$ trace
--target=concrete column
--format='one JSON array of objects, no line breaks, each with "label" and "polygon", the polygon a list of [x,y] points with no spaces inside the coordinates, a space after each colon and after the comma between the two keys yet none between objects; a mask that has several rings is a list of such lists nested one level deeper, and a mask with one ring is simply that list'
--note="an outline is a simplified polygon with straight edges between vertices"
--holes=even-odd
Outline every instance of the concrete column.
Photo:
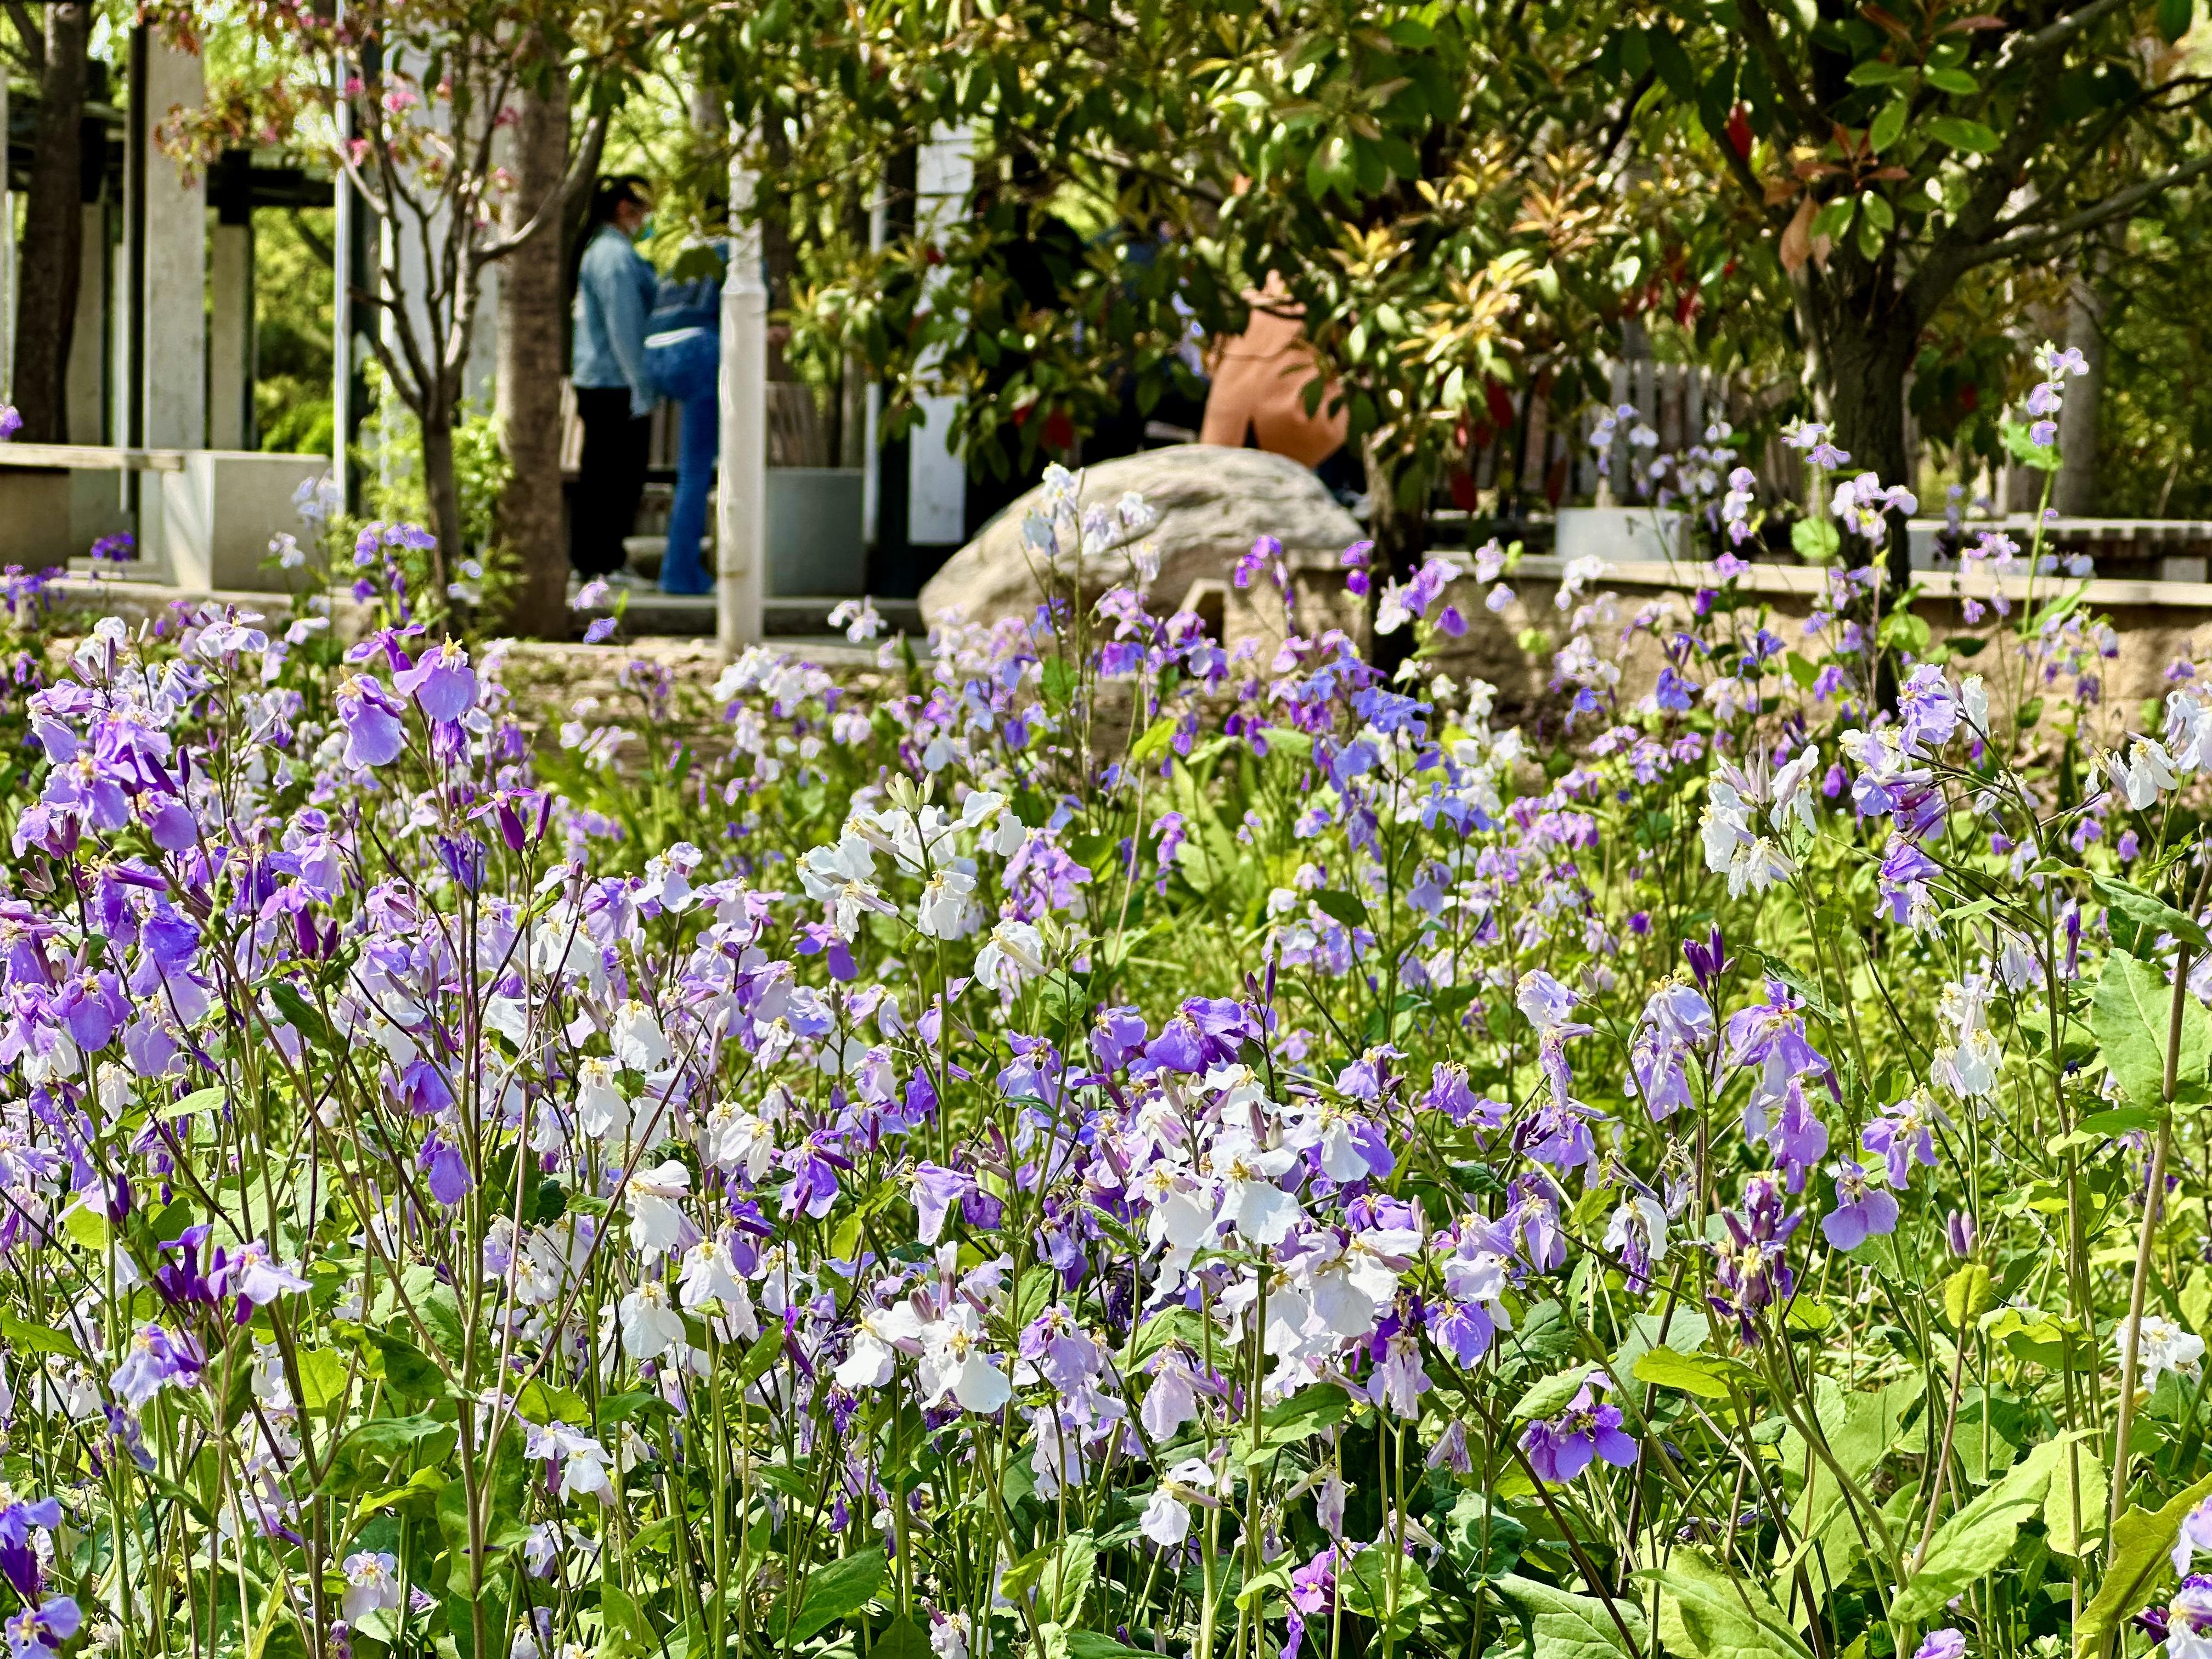
[{"label": "concrete column", "polygon": [[254,313],[252,229],[249,215],[242,215],[239,222],[220,222],[213,233],[210,251],[210,307],[209,342],[209,447],[225,451],[251,448]]},{"label": "concrete column", "polygon": [[[965,464],[951,445],[957,398],[927,395],[916,398],[922,418],[909,432],[908,537],[910,544],[946,545],[965,541]],[[916,174],[916,234],[927,244],[943,238],[965,211],[974,183],[973,134],[963,127],[939,127],[918,151]],[[933,269],[927,293],[941,293],[941,283]],[[927,359],[921,366],[925,373],[931,366]]]},{"label": "concrete column", "polygon": [[[109,244],[106,204],[95,201],[83,205],[78,295],[66,377],[66,404],[70,439],[82,444],[112,441],[106,428],[106,313]],[[110,477],[109,494],[114,493]]]},{"label": "concrete column", "polygon": [[719,480],[717,496],[717,640],[722,653],[732,657],[763,638],[762,601],[765,588],[767,458],[768,289],[763,277],[760,228],[750,219],[757,185],[748,164],[748,147],[741,144],[730,174],[731,258],[722,291]]},{"label": "concrete column", "polygon": [[144,442],[149,447],[202,448],[207,439],[206,293],[208,241],[204,178],[186,183],[178,164],[158,150],[154,133],[173,108],[197,106],[205,96],[204,66],[200,58],[172,49],[156,37],[149,42],[144,106],[129,112],[146,153],[144,210],[143,362],[138,366],[145,410]]}]

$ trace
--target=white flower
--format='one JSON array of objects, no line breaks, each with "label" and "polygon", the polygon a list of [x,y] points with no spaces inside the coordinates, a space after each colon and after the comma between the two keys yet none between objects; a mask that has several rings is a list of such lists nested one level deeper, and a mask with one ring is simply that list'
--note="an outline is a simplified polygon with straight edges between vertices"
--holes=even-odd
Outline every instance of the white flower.
[{"label": "white flower", "polygon": [[733,1334],[749,1340],[758,1338],[759,1327],[748,1283],[738,1273],[727,1237],[702,1241],[686,1254],[680,1278],[679,1301],[684,1308],[696,1312],[714,1307],[720,1309],[724,1322]]},{"label": "white flower", "polygon": [[1212,1467],[1201,1459],[1188,1458],[1169,1469],[1150,1498],[1139,1526],[1145,1536],[1165,1548],[1182,1543],[1190,1532],[1190,1500],[1214,1501],[1216,1489],[1223,1484]]},{"label": "white flower", "polygon": [[1224,1180],[1218,1219],[1233,1227],[1248,1243],[1267,1247],[1281,1243],[1303,1212],[1298,1199],[1275,1184],[1276,1179],[1289,1171],[1297,1161],[1297,1153],[1289,1147],[1263,1148],[1243,1126],[1233,1126],[1222,1133],[1214,1144],[1214,1161]]},{"label": "white flower", "polygon": [[629,1103],[615,1083],[613,1061],[594,1056],[584,1058],[579,1065],[574,1116],[580,1130],[595,1139],[604,1139],[611,1134],[619,1140],[628,1138],[631,1120]]},{"label": "white flower", "polygon": [[675,1202],[690,1192],[690,1172],[683,1164],[671,1158],[651,1170],[641,1170],[632,1176],[628,1194],[631,1243],[648,1262],[689,1248],[699,1235]]},{"label": "white flower", "polygon": [[973,873],[957,868],[938,871],[927,884],[918,902],[916,925],[921,934],[934,938],[956,940],[974,932],[985,918],[984,908],[975,896],[977,883]]},{"label": "white flower", "polygon": [[2130,808],[2142,811],[2155,805],[2161,793],[2175,788],[2178,781],[2173,762],[2163,746],[2151,738],[2139,736],[2134,738],[2125,762],[2116,751],[2107,762],[2115,788],[2124,794]]},{"label": "white flower", "polygon": [[394,1556],[388,1553],[358,1552],[346,1558],[341,1565],[347,1586],[342,1599],[343,1617],[354,1626],[370,1611],[399,1607],[401,1594]]},{"label": "white flower", "polygon": [[850,1352],[836,1370],[835,1377],[839,1386],[849,1389],[880,1388],[890,1382],[900,1344],[915,1343],[922,1334],[921,1324],[908,1302],[901,1300],[884,1308],[865,1311],[858,1317]]},{"label": "white flower", "polygon": [[632,999],[623,1003],[616,1011],[611,1038],[613,1056],[617,1066],[647,1073],[657,1073],[672,1059],[672,1048],[656,1018],[643,1004]]},{"label": "white flower", "polygon": [[[2147,1313],[2142,1319],[2137,1351],[2141,1386],[2154,1389],[2160,1375],[2169,1371],[2195,1378],[2206,1348],[2203,1340],[2162,1316]],[[2114,1332],[2115,1355],[2123,1365],[2133,1322],[2124,1316]]]},{"label": "white flower", "polygon": [[681,1348],[687,1339],[683,1316],[670,1305],[665,1285],[657,1281],[648,1281],[623,1297],[619,1305],[619,1323],[623,1346],[633,1358],[641,1360],[655,1358],[672,1347]]},{"label": "white flower", "polygon": [[981,1345],[983,1335],[980,1316],[964,1302],[956,1302],[944,1317],[921,1328],[919,1335],[924,1347],[919,1370],[925,1406],[938,1404],[949,1394],[964,1410],[987,1415],[999,1411],[1012,1396],[1012,1382]]},{"label": "white flower", "polygon": [[555,1462],[561,1468],[559,1495],[564,1500],[578,1496],[604,1493],[610,1489],[606,1469],[611,1459],[608,1451],[596,1440],[559,1421],[544,1426],[526,1423],[526,1455],[534,1461]]},{"label": "white flower", "polygon": [[1007,996],[1016,994],[1028,979],[1041,975],[1046,971],[1042,936],[1033,924],[1010,920],[1001,921],[993,930],[989,941],[977,953],[975,969],[977,981]]},{"label": "white flower", "polygon": [[2212,770],[2212,710],[2187,690],[2176,690],[2168,695],[2164,738],[2176,769],[2187,771]]}]

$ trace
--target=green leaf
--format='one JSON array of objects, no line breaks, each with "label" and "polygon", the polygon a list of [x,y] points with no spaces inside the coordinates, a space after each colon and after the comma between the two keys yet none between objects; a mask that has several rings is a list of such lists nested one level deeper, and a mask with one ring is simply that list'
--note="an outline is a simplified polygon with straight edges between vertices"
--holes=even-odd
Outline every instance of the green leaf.
[{"label": "green leaf", "polygon": [[872,1547],[816,1570],[807,1578],[795,1613],[787,1632],[781,1606],[769,1614],[762,1632],[780,1645],[803,1641],[831,1625],[860,1611],[874,1597],[886,1577],[886,1557],[884,1549]]},{"label": "green leaf", "polygon": [[1970,1323],[1995,1304],[1991,1275],[1986,1265],[1972,1262],[1954,1272],[1946,1281],[1943,1291],[1943,1306],[1946,1317],[1954,1332],[1964,1333]]},{"label": "green leaf", "polygon": [[364,1340],[375,1350],[384,1378],[398,1394],[412,1400],[425,1401],[442,1396],[447,1391],[446,1376],[427,1355],[404,1339],[372,1328],[364,1332]]},{"label": "green leaf", "polygon": [[598,1659],[640,1659],[656,1650],[657,1641],[641,1607],[627,1592],[611,1581],[602,1581],[601,1607],[604,1622]]},{"label": "green leaf", "polygon": [[2194,9],[2193,0],[2160,0],[2157,10],[2157,24],[2160,35],[2169,45],[2177,42],[2189,31],[2193,21]]},{"label": "green leaf", "polygon": [[1528,1625],[1536,1659],[1616,1659],[1621,1655],[1634,1659],[1649,1649],[1643,1610],[1633,1603],[1617,1600],[1613,1605],[1634,1640],[1627,1642],[1601,1600],[1509,1573],[1493,1582],[1494,1590]]},{"label": "green leaf", "polygon": [[[901,1613],[880,1632],[875,1635],[870,1649],[871,1659],[933,1659],[933,1652],[927,1637],[911,1617]],[[1071,1651],[1079,1659],[1108,1659],[1108,1656],[1080,1654],[1071,1638]]]},{"label": "green leaf", "polygon": [[738,1371],[738,1382],[747,1388],[763,1377],[784,1352],[785,1332],[780,1324],[774,1324],[762,1334],[747,1351]]},{"label": "green leaf", "polygon": [[1695,70],[1686,51],[1670,29],[1663,25],[1652,25],[1645,32],[1651,64],[1669,92],[1684,103],[1695,103],[1698,93]]},{"label": "green leaf", "polygon": [[[2093,995],[2089,1023],[2110,1073],[2130,1101],[2140,1106],[2160,1106],[2164,1103],[2165,1057],[2174,998],[2161,970],[2126,954],[2118,951],[2107,957]],[[2181,998],[2182,1021],[2178,1081],[2205,1082],[2207,1049],[2212,1047],[2212,1019],[2193,997]]]},{"label": "green leaf", "polygon": [[1997,147],[1997,135],[1984,124],[1960,117],[1940,115],[1929,118],[1926,124],[1928,131],[1941,142],[1955,149],[1978,154],[1988,154]]},{"label": "green leaf", "polygon": [[223,1085],[213,1085],[191,1091],[180,1098],[160,1106],[152,1115],[155,1121],[173,1121],[219,1108],[228,1099],[228,1091]]},{"label": "green leaf", "polygon": [[1855,86],[1874,86],[1891,84],[1911,78],[1911,70],[1901,65],[1879,59],[1869,59],[1854,64],[1847,75],[1848,82]]},{"label": "green leaf", "polygon": [[52,1328],[31,1323],[10,1313],[0,1312],[0,1339],[16,1352],[82,1357],[77,1343],[65,1333]]},{"label": "green leaf", "polygon": [[1592,1369],[1585,1364],[1538,1380],[1527,1389],[1510,1411],[1510,1419],[1514,1424],[1553,1416],[1565,1407],[1583,1384]]},{"label": "green leaf", "polygon": [[1048,705],[1055,711],[1065,710],[1073,702],[1079,681],[1077,669],[1063,658],[1055,656],[1044,660],[1041,669],[1042,685]]},{"label": "green leaf", "polygon": [[1368,925],[1368,913],[1363,902],[1354,895],[1337,890],[1324,890],[1310,895],[1314,903],[1327,915],[1348,929]]},{"label": "green leaf", "polygon": [[2092,873],[2092,884],[2112,908],[2137,927],[2153,934],[2166,933],[2185,940],[2200,951],[2212,948],[2212,939],[2203,927],[2179,908],[2138,887],[2112,877]]},{"label": "green leaf", "polygon": [[2175,1495],[2156,1512],[2130,1506],[2120,1517],[2114,1530],[2106,1576],[2075,1625],[2076,1654],[2086,1656],[2102,1653],[2114,1630],[2147,1601],[2150,1586],[2168,1566],[2168,1555],[2184,1517],[2201,1501],[2212,1494],[2212,1474]]},{"label": "green leaf", "polygon": [[1918,1571],[1911,1575],[1892,1605],[1893,1619],[1916,1621],[1928,1617],[2002,1564],[2011,1553],[2023,1523],[2039,1516],[2053,1469],[2068,1439],[2063,1437],[2039,1445],[2008,1474],[1955,1513],[1936,1532]]},{"label": "green leaf", "polygon": [[1923,78],[1928,84],[1948,94],[1957,96],[1973,96],[1978,94],[1982,88],[1973,76],[1964,70],[1954,68],[1929,68],[1923,72]]},{"label": "green leaf", "polygon": [[1691,1659],[1771,1659],[1785,1654],[1791,1659],[1814,1659],[1810,1651],[1785,1620],[1761,1583],[1733,1579],[1696,1550],[1675,1550],[1666,1570],[1645,1572],[1662,1589],[1659,1619],[1661,1639],[1668,1650]]},{"label": "green leaf", "polygon": [[[1159,1659],[1152,1650],[1133,1648],[1101,1632],[1078,1630],[1066,1632],[1066,1644],[1071,1659]],[[929,1659],[932,1653],[925,1643],[924,1651],[913,1659]],[[881,1654],[883,1638],[878,1638],[876,1653]]]},{"label": "green leaf", "polygon": [[1350,1570],[1339,1579],[1346,1608],[1398,1632],[1409,1631],[1418,1624],[1420,1608],[1430,1600],[1430,1589],[1425,1572],[1418,1561],[1389,1550],[1370,1550],[1353,1559]]},{"label": "green leaf", "polygon": [[267,984],[269,995],[285,1021],[293,1026],[307,1042],[329,1053],[335,1046],[320,1012],[290,981],[276,980]]},{"label": "green leaf", "polygon": [[349,1366],[337,1353],[324,1349],[300,1348],[295,1353],[302,1397],[298,1403],[308,1412],[319,1412],[344,1399],[349,1385]]},{"label": "green leaf", "polygon": [[2077,1443],[2057,1462],[2051,1476],[2042,1513],[2046,1540],[2054,1553],[2077,1559],[2092,1555],[2102,1539],[2106,1524],[2108,1476],[2101,1460],[2091,1446]]},{"label": "green leaf", "polygon": [[1791,528],[1791,544],[1794,550],[1808,563],[1824,564],[1834,560],[1840,545],[1840,533],[1836,525],[1825,517],[1809,516],[1797,520]]},{"label": "green leaf", "polygon": [[1156,757],[1167,748],[1179,723],[1177,717],[1165,716],[1155,721],[1133,742],[1128,751],[1127,763],[1132,767],[1139,766]]},{"label": "green leaf", "polygon": [[1665,1346],[1652,1348],[1638,1359],[1632,1372],[1636,1380],[1708,1399],[1728,1399],[1733,1395],[1732,1380],[1737,1387],[1748,1386],[1752,1376],[1741,1363],[1720,1356],[1682,1354]]},{"label": "green leaf", "polygon": [[1869,129],[1869,144],[1878,154],[1893,147],[1904,133],[1909,112],[1907,101],[1901,97],[1892,100],[1877,114]]}]

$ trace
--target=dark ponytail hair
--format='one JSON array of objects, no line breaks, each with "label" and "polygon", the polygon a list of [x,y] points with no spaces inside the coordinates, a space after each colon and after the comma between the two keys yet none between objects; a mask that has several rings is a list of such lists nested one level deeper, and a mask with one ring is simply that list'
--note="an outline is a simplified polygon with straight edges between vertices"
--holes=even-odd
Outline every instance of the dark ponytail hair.
[{"label": "dark ponytail hair", "polygon": [[589,206],[587,227],[592,229],[614,222],[617,209],[629,203],[642,205],[647,204],[648,182],[640,174],[629,173],[600,178],[595,185]]}]

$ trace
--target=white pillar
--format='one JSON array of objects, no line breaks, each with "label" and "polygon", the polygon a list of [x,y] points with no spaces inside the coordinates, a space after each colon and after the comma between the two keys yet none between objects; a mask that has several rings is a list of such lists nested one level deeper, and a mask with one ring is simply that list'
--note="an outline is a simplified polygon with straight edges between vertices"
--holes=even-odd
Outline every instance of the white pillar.
[{"label": "white pillar", "polygon": [[[921,418],[910,431],[908,451],[908,540],[911,544],[939,545],[965,542],[965,461],[952,449],[951,436],[958,399],[943,395],[920,395],[915,399]],[[916,168],[916,234],[926,246],[944,238],[965,213],[974,182],[973,135],[969,128],[939,126],[919,149]],[[943,287],[939,268],[933,269],[924,289],[934,301]],[[919,367],[926,373],[932,364],[934,349]]]},{"label": "white pillar", "polygon": [[174,107],[197,107],[205,98],[203,59],[169,47],[156,35],[149,41],[145,107],[130,112],[145,149],[143,362],[140,366],[145,416],[144,442],[149,447],[201,448],[206,444],[206,206],[204,179],[197,175],[187,184],[179,165],[160,151],[155,131]]},{"label": "white pillar", "polygon": [[[112,441],[105,429],[104,380],[107,360],[106,330],[109,248],[106,203],[95,202],[82,206],[81,254],[76,309],[66,372],[66,401],[69,437],[76,443],[100,443]],[[112,477],[104,480],[109,495],[114,495]]]},{"label": "white pillar", "polygon": [[767,288],[763,276],[761,234],[757,222],[745,222],[754,208],[755,187],[747,148],[741,144],[730,174],[731,253],[722,293],[720,384],[719,483],[717,495],[717,639],[723,653],[732,656],[763,638],[762,601],[765,588],[765,514],[767,441]]},{"label": "white pillar", "polygon": [[213,233],[210,253],[210,386],[208,447],[236,451],[248,447],[248,406],[251,397],[254,298],[252,224],[220,222]]},{"label": "white pillar", "polygon": [[[14,393],[17,306],[18,252],[15,229],[15,209],[3,151],[0,149],[0,227],[5,227],[5,235],[0,235],[0,387],[11,400]],[[9,131],[9,110],[6,76],[0,73],[0,136]]]},{"label": "white pillar", "polygon": [[[333,422],[331,477],[339,512],[345,512],[349,489],[347,442],[349,432],[353,335],[352,307],[349,283],[352,267],[352,214],[349,184],[343,168],[333,168],[333,222],[331,243],[333,263]],[[350,62],[341,52],[334,62],[337,135],[342,147],[349,143],[352,133],[352,106],[344,91]],[[336,0],[333,15],[342,27],[345,13],[344,0]]]}]

